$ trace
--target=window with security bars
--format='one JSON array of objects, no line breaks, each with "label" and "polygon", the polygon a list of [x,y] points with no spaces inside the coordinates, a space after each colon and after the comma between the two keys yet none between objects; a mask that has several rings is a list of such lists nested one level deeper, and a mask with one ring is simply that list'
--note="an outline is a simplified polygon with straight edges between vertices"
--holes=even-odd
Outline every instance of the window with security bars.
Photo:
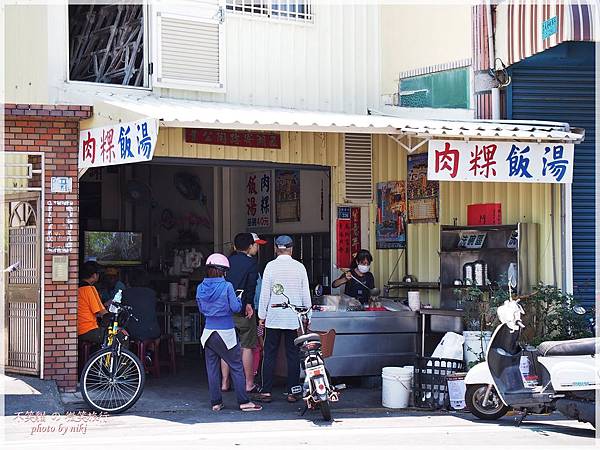
[{"label": "window with security bars", "polygon": [[226,0],[226,9],[234,13],[249,15],[260,16],[274,19],[312,21],[313,17],[313,10],[311,1],[305,0],[283,0],[279,1],[275,0]]}]

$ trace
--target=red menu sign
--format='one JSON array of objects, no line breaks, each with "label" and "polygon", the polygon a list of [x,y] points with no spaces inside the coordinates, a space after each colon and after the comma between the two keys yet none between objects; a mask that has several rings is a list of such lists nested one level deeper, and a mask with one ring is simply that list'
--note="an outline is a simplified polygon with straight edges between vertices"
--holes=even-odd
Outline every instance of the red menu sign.
[{"label": "red menu sign", "polygon": [[467,226],[488,225],[497,225],[502,224],[502,216],[501,203],[490,203],[486,204],[473,204],[467,206]]},{"label": "red menu sign", "polygon": [[336,256],[337,266],[343,268],[349,268],[351,264],[353,255],[359,251],[361,246],[360,212],[360,208],[346,207],[338,207],[338,216],[336,226],[336,233],[337,249]]},{"label": "red menu sign", "polygon": [[281,139],[279,133],[267,132],[254,132],[242,130],[227,130],[194,128],[187,128],[185,131],[185,142],[190,143],[231,146],[278,149],[281,149]]}]

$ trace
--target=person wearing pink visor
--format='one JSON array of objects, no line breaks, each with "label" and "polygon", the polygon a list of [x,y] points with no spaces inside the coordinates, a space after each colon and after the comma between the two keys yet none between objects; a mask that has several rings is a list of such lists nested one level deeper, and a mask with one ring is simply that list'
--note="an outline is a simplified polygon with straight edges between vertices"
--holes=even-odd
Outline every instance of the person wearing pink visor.
[{"label": "person wearing pink visor", "polygon": [[225,275],[230,268],[228,257],[218,253],[208,256],[206,263],[206,277],[197,289],[196,299],[200,312],[207,318],[201,338],[201,343],[205,350],[205,360],[209,386],[210,400],[213,411],[220,411],[224,406],[222,398],[220,360],[223,359],[229,366],[239,406],[242,411],[260,411],[262,407],[251,402],[246,390],[246,383],[242,363],[241,352],[233,321],[233,314],[241,311],[242,307],[241,299],[236,296],[232,284],[225,280]]}]

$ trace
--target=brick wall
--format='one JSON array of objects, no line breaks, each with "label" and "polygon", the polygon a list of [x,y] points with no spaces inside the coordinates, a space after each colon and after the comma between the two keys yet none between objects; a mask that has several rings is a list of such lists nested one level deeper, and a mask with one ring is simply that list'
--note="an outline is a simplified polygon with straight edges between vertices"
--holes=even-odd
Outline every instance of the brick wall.
[{"label": "brick wall", "polygon": [[[91,116],[93,107],[74,105],[37,105],[5,104],[5,129],[4,142],[6,151],[43,152],[45,156],[44,243],[45,272],[43,281],[45,290],[43,318],[44,324],[44,378],[54,379],[62,391],[75,391],[77,382],[77,301],[79,241],[78,160],[78,143],[79,121]],[[69,282],[52,283],[52,255],[69,255]],[[72,177],[73,191],[69,194],[51,193],[51,176]]]}]

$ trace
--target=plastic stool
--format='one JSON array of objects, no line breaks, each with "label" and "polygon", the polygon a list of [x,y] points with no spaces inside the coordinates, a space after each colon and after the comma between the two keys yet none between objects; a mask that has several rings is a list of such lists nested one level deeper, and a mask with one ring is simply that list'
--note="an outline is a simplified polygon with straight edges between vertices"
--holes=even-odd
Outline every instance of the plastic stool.
[{"label": "plastic stool", "polygon": [[166,353],[167,358],[168,359],[164,360],[161,354],[160,359],[160,365],[168,365],[170,374],[176,374],[176,361],[175,340],[173,334],[163,335],[160,338],[161,341],[166,341],[166,345],[162,348],[167,350]]},{"label": "plastic stool", "polygon": [[[144,366],[146,371],[152,374],[155,378],[160,378],[160,365],[159,361],[160,343],[160,337],[155,339],[148,339],[140,341],[135,341],[133,345],[135,352],[140,360]],[[146,353],[151,350],[154,353],[151,366],[146,365]]]}]

